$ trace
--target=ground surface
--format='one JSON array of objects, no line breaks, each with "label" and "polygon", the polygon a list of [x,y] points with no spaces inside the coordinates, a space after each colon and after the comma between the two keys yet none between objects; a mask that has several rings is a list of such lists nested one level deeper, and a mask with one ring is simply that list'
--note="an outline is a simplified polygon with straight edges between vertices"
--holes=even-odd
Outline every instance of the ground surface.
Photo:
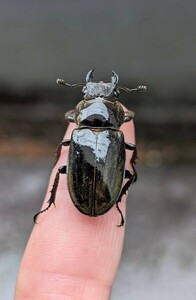
[{"label": "ground surface", "polygon": [[[195,280],[196,276],[196,236],[195,232],[196,222],[195,214],[196,208],[194,172],[191,166],[184,165],[180,166],[154,168],[138,166],[140,175],[138,183],[132,189],[129,194],[127,214],[127,222],[125,244],[121,263],[112,294],[112,300],[158,300],[182,300],[186,299],[195,300],[196,290]],[[17,272],[22,253],[33,225],[32,216],[39,208],[44,195],[51,167],[50,160],[23,160],[13,159],[8,161],[1,159],[0,164],[0,188],[1,192],[0,197],[0,294],[1,300],[12,300]]]}]

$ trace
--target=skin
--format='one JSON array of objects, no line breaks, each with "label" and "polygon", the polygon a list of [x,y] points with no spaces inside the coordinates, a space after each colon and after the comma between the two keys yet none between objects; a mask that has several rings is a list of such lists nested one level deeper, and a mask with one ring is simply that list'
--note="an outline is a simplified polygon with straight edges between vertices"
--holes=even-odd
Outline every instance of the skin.
[{"label": "skin", "polygon": [[[47,300],[74,300],[78,299],[91,300],[101,300],[110,299],[111,291],[120,260],[123,244],[125,227],[117,227],[116,225],[120,223],[120,215],[115,206],[108,212],[101,216],[94,218],[81,214],[74,206],[69,195],[66,184],[66,176],[61,174],[56,196],[56,209],[53,205],[49,210],[38,217],[37,223],[34,227],[25,250],[21,263],[18,275],[14,300]],[[53,183],[54,177],[59,166],[65,165],[68,153],[68,147],[63,147],[61,153],[60,159],[52,172],[43,206],[46,207],[46,202],[49,198],[49,192]],[[126,142],[134,143],[134,127],[132,121],[122,125],[121,129],[124,133]],[[64,138],[70,138],[71,133],[75,126],[74,124],[70,124]],[[126,169],[131,169],[129,162],[132,152],[127,150],[127,158]],[[125,216],[125,202],[126,196],[123,196],[120,207]]]}]

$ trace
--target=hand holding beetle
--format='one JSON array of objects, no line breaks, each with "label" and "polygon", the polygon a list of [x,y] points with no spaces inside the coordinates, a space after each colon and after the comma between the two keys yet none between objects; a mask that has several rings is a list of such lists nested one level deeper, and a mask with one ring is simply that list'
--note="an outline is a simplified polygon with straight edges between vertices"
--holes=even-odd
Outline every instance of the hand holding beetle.
[{"label": "hand holding beetle", "polygon": [[[58,299],[85,299],[104,300],[110,298],[111,290],[119,262],[121,254],[124,236],[124,227],[119,228],[114,225],[119,223],[119,215],[114,205],[107,213],[95,218],[80,213],[74,206],[66,186],[66,178],[63,176],[59,179],[58,188],[55,192],[55,201],[56,209],[53,207],[48,210],[47,214],[41,214],[38,221],[39,225],[35,225],[23,257],[18,277],[15,296],[15,300],[30,299],[36,300],[47,299],[57,300]],[[68,147],[62,147],[58,161],[52,173],[47,194],[42,208],[46,207],[45,203],[50,197],[50,190],[59,167],[66,163],[68,155]],[[134,144],[134,132],[133,121],[122,124],[121,128],[127,143]],[[130,160],[134,151],[126,151],[126,169],[130,170]],[[65,138],[70,140],[71,134],[76,126],[70,123]],[[123,215],[125,214],[125,194],[119,207]],[[126,120],[129,121],[129,116],[125,113]]]}]

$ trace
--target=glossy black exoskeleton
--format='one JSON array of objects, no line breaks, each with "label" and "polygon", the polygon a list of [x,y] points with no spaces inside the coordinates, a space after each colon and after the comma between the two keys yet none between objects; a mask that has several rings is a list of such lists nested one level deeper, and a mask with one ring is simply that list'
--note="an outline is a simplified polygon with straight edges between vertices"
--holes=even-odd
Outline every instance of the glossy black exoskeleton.
[{"label": "glossy black exoskeleton", "polygon": [[[139,86],[134,89],[129,89],[118,85],[118,77],[114,70],[110,83],[101,82],[97,83],[93,82],[93,69],[86,75],[86,84],[70,84],[66,83],[61,79],[57,79],[57,84],[73,87],[83,86],[82,92],[84,96],[74,110],[64,114],[67,121],[76,123],[77,128],[73,130],[72,135],[70,140],[62,140],[57,150],[56,162],[59,158],[62,146],[70,146],[69,151],[68,164],[59,168],[55,178],[50,198],[48,201],[48,206],[33,217],[35,222],[38,215],[48,209],[51,205],[55,203],[55,196],[59,180],[59,174],[68,174],[68,188],[72,201],[79,211],[86,215],[95,217],[103,214],[112,208],[115,203],[121,217],[121,222],[119,226],[124,225],[124,218],[118,204],[132,183],[136,181],[137,175],[135,168],[135,161],[137,157],[136,145],[124,142],[124,135],[119,129],[122,124],[131,120],[134,116],[133,111],[124,111],[121,103],[117,101],[119,94],[119,90],[122,89],[128,92],[135,91],[145,91],[147,86]],[[132,158],[130,162],[132,169],[131,171],[125,169],[125,149],[133,151]],[[129,180],[123,185],[123,181],[125,178]]]}]

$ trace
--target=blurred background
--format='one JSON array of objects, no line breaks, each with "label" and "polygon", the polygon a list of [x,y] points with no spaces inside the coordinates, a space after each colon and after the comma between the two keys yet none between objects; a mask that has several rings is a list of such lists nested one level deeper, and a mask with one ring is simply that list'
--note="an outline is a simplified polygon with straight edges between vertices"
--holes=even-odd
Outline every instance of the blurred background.
[{"label": "blurred background", "polygon": [[113,291],[112,300],[158,300],[196,299],[196,258],[195,251],[196,243],[195,220],[196,204],[195,170],[196,154],[196,83],[196,31],[196,4],[194,0],[136,1],[88,1],[53,1],[45,0],[28,2],[24,0],[9,0],[0,2],[0,191],[0,299],[7,300],[13,299],[16,276],[20,260],[33,225],[32,217],[39,208],[43,199],[53,161],[54,150],[62,138],[67,125],[64,119],[64,112],[74,107],[82,97],[80,89],[74,90],[56,86],[55,82],[57,78],[62,78],[71,83],[83,82],[88,71],[95,67],[95,81],[110,81],[112,68],[120,76],[120,84],[131,88],[141,84],[148,85],[148,92],[127,94],[122,92],[120,98],[121,102],[136,113],[135,119],[138,150],[140,158],[138,162],[139,180],[129,193],[125,242],[122,260]]}]

